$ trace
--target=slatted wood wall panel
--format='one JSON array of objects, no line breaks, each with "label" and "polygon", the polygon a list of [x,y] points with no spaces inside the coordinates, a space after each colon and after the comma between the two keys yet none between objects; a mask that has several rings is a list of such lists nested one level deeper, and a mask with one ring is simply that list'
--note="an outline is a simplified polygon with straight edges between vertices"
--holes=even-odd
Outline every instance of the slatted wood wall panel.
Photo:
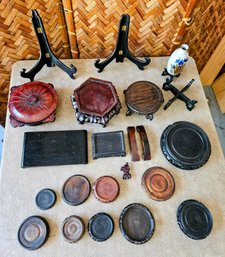
[{"label": "slatted wood wall panel", "polygon": [[59,20],[58,22],[57,7],[53,0],[47,0],[43,1],[39,0],[2,0],[0,3],[0,120],[4,119],[5,115],[11,68],[13,64],[18,60],[27,59],[37,59],[39,55],[39,51],[38,42],[35,35],[31,21],[31,9],[37,9],[42,18],[50,44],[54,53],[59,57],[64,58],[66,57],[62,46],[63,42],[60,29],[58,28]]},{"label": "slatted wood wall panel", "polygon": [[188,43],[190,47],[190,54],[196,61],[199,72],[201,71],[218,45],[225,34],[225,0],[200,0],[196,9],[198,11],[194,17],[193,23],[189,27],[186,31],[186,33],[182,41]]},{"label": "slatted wood wall panel", "polygon": [[137,56],[149,56],[169,55],[173,45],[172,42],[176,35],[180,21],[184,17],[188,2],[184,0],[154,0],[150,1],[144,0],[110,0],[106,1],[102,0],[84,0],[80,1],[73,1],[74,20],[78,46],[80,54],[80,58],[90,58],[105,57],[109,55],[116,45],[117,31],[121,15],[125,13],[129,14],[131,18],[129,38],[129,45],[131,52]]}]

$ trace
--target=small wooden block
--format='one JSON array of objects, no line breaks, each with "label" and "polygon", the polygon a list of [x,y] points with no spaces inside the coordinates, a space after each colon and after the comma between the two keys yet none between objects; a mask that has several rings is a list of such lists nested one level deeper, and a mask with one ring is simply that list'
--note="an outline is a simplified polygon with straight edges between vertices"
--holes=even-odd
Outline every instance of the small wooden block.
[{"label": "small wooden block", "polygon": [[148,139],[144,126],[138,126],[136,127],[137,131],[140,135],[143,151],[143,160],[151,160],[151,155],[149,143]]},{"label": "small wooden block", "polygon": [[132,161],[140,161],[140,158],[138,152],[137,144],[135,136],[135,127],[127,127],[128,136],[129,140],[129,144],[132,158]]}]

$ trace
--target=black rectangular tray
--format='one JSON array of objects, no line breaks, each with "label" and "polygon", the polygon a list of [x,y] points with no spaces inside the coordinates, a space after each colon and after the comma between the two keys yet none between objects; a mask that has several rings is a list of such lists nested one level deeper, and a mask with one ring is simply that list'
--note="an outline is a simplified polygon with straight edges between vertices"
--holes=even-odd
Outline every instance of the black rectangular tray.
[{"label": "black rectangular tray", "polygon": [[68,165],[77,164],[85,164],[88,162],[87,139],[87,130],[69,130],[67,131],[57,131],[35,132],[25,132],[24,135],[23,149],[22,162],[22,168],[30,167],[45,166]]},{"label": "black rectangular tray", "polygon": [[94,133],[92,135],[92,151],[93,159],[95,159],[103,157],[125,156],[126,156],[126,153],[124,141],[124,135],[123,131],[114,131],[114,132]]}]

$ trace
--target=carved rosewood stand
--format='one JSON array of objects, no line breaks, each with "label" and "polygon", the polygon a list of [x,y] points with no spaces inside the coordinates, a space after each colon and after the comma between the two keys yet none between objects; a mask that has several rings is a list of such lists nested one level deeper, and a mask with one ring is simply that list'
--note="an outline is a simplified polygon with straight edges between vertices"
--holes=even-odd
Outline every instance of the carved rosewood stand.
[{"label": "carved rosewood stand", "polygon": [[94,78],[90,78],[84,82],[80,87],[76,89],[71,97],[73,107],[76,113],[76,117],[79,123],[83,124],[87,122],[102,124],[104,128],[109,121],[114,115],[118,114],[121,108],[121,104],[119,99],[115,88],[111,82],[98,79]]}]

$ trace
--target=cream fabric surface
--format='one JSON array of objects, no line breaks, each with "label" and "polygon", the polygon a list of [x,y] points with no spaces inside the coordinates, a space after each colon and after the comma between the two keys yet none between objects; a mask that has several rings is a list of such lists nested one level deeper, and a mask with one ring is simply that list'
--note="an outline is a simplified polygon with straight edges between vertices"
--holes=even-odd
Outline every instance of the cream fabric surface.
[{"label": "cream fabric surface", "polygon": [[[49,68],[45,66],[34,79],[54,84],[59,96],[59,103],[55,122],[33,127],[12,128],[7,117],[4,152],[1,175],[0,198],[0,257],[37,257],[60,257],[64,256],[89,257],[107,256],[140,257],[148,256],[161,257],[175,256],[182,257],[220,257],[225,256],[225,182],[224,159],[200,80],[194,60],[190,58],[181,76],[174,80],[174,85],[181,89],[194,77],[195,82],[185,94],[199,102],[191,112],[186,109],[183,102],[178,100],[165,112],[162,106],[151,121],[146,120],[144,116],[134,114],[129,117],[124,116],[127,110],[125,105],[123,91],[132,83],[139,80],[150,80],[161,88],[165,78],[160,75],[167,63],[168,57],[152,58],[151,62],[142,72],[132,63],[125,59],[124,63],[111,62],[102,73],[98,73],[94,65],[94,60],[65,60],[64,63],[68,65],[73,63],[78,69],[75,80],[70,79],[68,75],[57,67]],[[85,165],[54,166],[24,169],[20,168],[24,132],[32,131],[76,130],[85,128],[88,132],[89,163]],[[176,168],[165,159],[160,148],[160,137],[164,129],[175,121],[191,121],[203,128],[208,135],[212,145],[212,153],[207,164],[197,170],[189,171]],[[112,118],[105,129],[96,124],[87,123],[82,126],[77,123],[70,100],[70,96],[77,87],[89,77],[93,77],[111,81],[115,86],[122,104],[122,108],[120,114]],[[70,206],[63,201],[61,197],[62,185],[66,179],[75,174],[81,174],[86,176],[90,181],[92,185],[97,178],[103,175],[110,175],[116,178],[120,185],[120,194],[115,202],[108,204],[97,202],[92,193],[86,202],[79,206]],[[155,219],[156,228],[153,236],[147,243],[138,246],[130,243],[121,234],[118,223],[120,214],[124,207],[135,202],[141,203],[149,208]],[[176,216],[177,208],[181,202],[188,199],[195,199],[203,203],[209,208],[214,220],[212,232],[206,239],[197,241],[189,238],[181,231],[177,223]],[[154,166],[160,166],[169,170],[174,177],[176,185],[175,193],[170,199],[164,202],[157,202],[149,198],[141,188],[141,177],[145,170]],[[50,237],[43,247],[35,251],[29,251],[20,246],[17,240],[17,230],[24,219],[32,215],[39,215],[47,219],[50,225]],[[92,159],[91,133],[117,130],[124,130],[127,155],[122,157]],[[151,146],[152,160],[148,161],[131,162],[126,127],[144,124]],[[114,218],[115,228],[113,235],[107,241],[100,243],[91,239],[87,231],[87,224],[89,219],[98,212],[106,212]],[[73,214],[83,217],[86,227],[86,233],[79,242],[72,244],[65,242],[61,234],[61,225],[63,220]],[[57,202],[53,208],[43,211],[38,209],[35,204],[35,197],[38,191],[46,187],[51,188],[57,193]],[[11,78],[11,86],[19,85],[29,80],[20,77],[20,71],[25,67],[28,71],[37,61],[20,61],[14,65]],[[122,180],[122,173],[120,169],[126,162],[130,163],[132,179],[127,181]],[[165,102],[173,97],[171,93],[163,91]],[[139,134],[135,134],[140,148]]]}]

